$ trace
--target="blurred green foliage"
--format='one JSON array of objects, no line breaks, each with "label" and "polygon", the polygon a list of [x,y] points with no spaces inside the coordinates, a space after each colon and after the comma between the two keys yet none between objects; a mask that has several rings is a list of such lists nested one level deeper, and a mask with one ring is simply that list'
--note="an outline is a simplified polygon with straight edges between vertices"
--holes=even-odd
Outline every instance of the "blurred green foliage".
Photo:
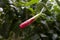
[{"label": "blurred green foliage", "polygon": [[[58,0],[0,0],[0,40],[60,40],[60,1]],[[20,29],[19,26],[19,24],[28,19],[37,14],[41,11],[44,6],[44,9],[40,17],[38,18],[40,19],[38,19],[33,23],[24,29]]]}]

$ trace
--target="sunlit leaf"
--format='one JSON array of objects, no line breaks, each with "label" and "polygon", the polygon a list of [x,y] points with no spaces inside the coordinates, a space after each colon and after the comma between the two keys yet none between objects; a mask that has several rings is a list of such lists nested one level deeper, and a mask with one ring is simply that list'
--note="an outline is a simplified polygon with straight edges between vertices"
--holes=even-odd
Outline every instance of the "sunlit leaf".
[{"label": "sunlit leaf", "polygon": [[39,0],[31,0],[30,2],[26,2],[25,6],[30,6],[31,5],[39,2]]}]

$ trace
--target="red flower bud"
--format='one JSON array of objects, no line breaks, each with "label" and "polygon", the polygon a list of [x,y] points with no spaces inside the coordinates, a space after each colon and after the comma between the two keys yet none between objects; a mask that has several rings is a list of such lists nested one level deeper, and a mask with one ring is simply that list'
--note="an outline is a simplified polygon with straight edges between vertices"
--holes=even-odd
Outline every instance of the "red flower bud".
[{"label": "red flower bud", "polygon": [[24,28],[29,25],[37,19],[40,15],[41,14],[38,14],[33,17],[20,24],[19,27],[23,29]]},{"label": "red flower bud", "polygon": [[33,22],[34,22],[35,19],[33,17],[29,19],[19,25],[20,28],[24,28],[29,25]]}]

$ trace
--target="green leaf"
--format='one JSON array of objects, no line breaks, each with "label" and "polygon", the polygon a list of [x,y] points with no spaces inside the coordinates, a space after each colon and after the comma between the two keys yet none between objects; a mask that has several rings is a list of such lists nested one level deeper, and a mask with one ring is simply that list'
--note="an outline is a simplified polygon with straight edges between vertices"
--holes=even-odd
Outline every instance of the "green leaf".
[{"label": "green leaf", "polygon": [[31,5],[39,2],[39,0],[31,0],[30,2],[26,2],[25,6],[30,6]]},{"label": "green leaf", "polygon": [[31,13],[34,17],[35,14],[35,10],[34,12],[33,8],[27,8],[33,13]]},{"label": "green leaf", "polygon": [[60,13],[60,9],[58,5],[54,6],[54,8],[55,12]]}]

